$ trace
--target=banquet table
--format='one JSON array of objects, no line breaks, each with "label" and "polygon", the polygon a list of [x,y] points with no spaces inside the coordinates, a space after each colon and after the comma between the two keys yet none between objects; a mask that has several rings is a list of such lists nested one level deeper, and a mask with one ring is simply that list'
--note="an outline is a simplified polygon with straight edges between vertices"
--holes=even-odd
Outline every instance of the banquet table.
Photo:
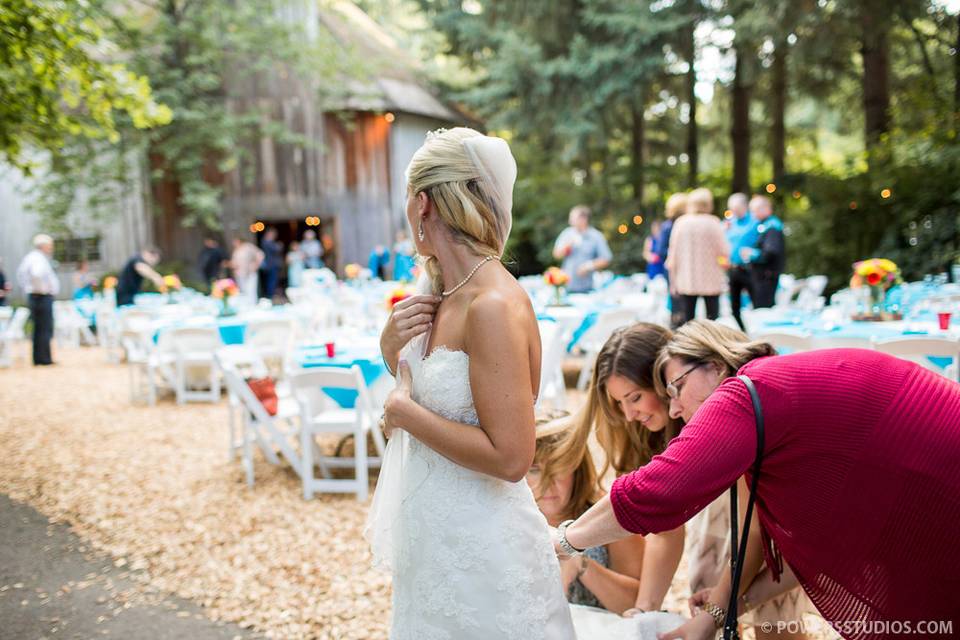
[{"label": "banquet table", "polygon": [[[359,367],[364,380],[371,392],[375,405],[382,403],[393,384],[393,378],[389,375],[378,348],[368,345],[362,345],[342,347],[338,346],[333,357],[328,357],[325,344],[309,344],[298,347],[294,354],[294,362],[299,368],[307,370],[318,367],[332,367],[348,369],[355,365]],[[349,389],[324,387],[323,392],[345,409],[355,407],[358,394],[355,390]]]}]

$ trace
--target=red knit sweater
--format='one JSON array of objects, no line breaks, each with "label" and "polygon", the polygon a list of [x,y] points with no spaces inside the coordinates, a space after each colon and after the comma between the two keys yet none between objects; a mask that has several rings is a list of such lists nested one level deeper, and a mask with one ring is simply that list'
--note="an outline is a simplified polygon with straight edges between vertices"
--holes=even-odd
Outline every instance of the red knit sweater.
[{"label": "red knit sweater", "polygon": [[[765,533],[774,542],[823,616],[846,638],[893,637],[880,621],[953,620],[953,635],[960,632],[960,385],[912,363],[867,350],[837,349],[758,359],[741,368],[757,386],[765,417],[765,452],[757,493],[757,512]],[[692,517],[749,471],[755,456],[756,436],[752,403],[743,383],[733,378],[723,381],[663,453],[638,470],[615,480],[610,495],[619,524],[632,532],[647,534],[673,529]]]}]

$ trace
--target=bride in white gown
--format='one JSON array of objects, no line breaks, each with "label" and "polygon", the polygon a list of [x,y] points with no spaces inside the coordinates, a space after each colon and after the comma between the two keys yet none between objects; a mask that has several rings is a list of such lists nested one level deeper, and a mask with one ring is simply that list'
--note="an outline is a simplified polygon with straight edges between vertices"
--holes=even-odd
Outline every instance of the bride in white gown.
[{"label": "bride in white gown", "polygon": [[367,529],[375,560],[393,572],[392,640],[478,639],[573,640],[574,634],[569,607],[565,602],[549,529],[524,479],[532,459],[534,447],[534,400],[539,382],[540,345],[535,314],[526,293],[499,262],[511,225],[512,195],[516,166],[506,141],[460,127],[429,136],[408,167],[407,216],[426,269],[429,291],[397,305],[380,341],[386,363],[398,372],[398,385],[385,404],[384,430],[390,437]]},{"label": "bride in white gown", "polygon": [[387,399],[382,427],[389,439],[365,534],[370,541],[375,563],[393,572],[392,640],[575,640],[638,640],[671,628],[576,606],[577,633],[565,599],[550,530],[524,478],[533,460],[535,434],[534,403],[540,379],[540,344],[536,318],[527,295],[499,261],[511,227],[512,192],[517,168],[506,142],[463,127],[431,135],[409,163],[406,213],[419,253],[426,261],[419,294],[396,305],[380,340],[385,361],[398,375],[397,389]]}]

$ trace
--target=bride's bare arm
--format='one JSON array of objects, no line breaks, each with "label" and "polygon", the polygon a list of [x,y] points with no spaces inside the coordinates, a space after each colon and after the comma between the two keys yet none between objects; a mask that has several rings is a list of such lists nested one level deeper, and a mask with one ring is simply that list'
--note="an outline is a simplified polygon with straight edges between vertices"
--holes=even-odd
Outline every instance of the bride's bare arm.
[{"label": "bride's bare arm", "polygon": [[466,344],[470,357],[470,381],[473,398],[481,428],[450,421],[413,402],[407,394],[392,394],[385,405],[388,424],[406,430],[423,443],[460,465],[510,482],[522,481],[532,462],[535,448],[533,397],[529,359],[529,337],[523,311],[517,311],[516,302],[496,291],[480,294],[471,304],[466,321]]}]

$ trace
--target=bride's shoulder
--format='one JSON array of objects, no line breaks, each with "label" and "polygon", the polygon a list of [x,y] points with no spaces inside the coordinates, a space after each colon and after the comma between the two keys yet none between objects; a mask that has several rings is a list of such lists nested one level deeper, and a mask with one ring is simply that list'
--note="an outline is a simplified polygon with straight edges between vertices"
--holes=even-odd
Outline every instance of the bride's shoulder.
[{"label": "bride's shoulder", "polygon": [[471,330],[484,332],[488,330],[500,333],[512,326],[519,328],[524,327],[529,319],[535,315],[529,298],[519,285],[514,288],[501,286],[485,288],[477,293],[469,303],[467,311],[467,327]]}]

